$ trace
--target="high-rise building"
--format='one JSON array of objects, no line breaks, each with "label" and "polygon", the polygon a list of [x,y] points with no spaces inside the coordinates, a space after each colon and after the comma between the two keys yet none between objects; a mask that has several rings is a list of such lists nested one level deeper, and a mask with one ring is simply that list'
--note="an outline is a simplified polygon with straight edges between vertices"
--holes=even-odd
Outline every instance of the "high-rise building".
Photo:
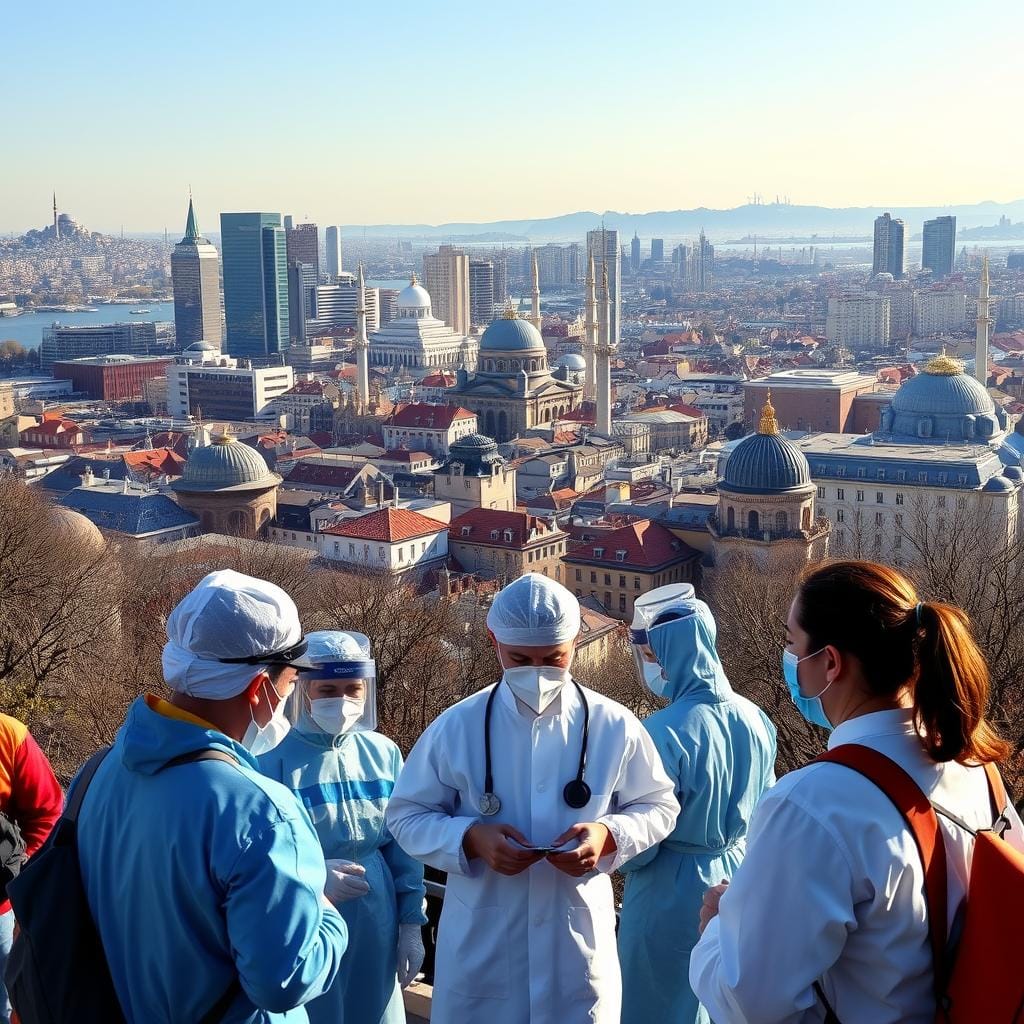
[{"label": "high-rise building", "polygon": [[467,336],[471,326],[469,258],[462,250],[448,245],[440,246],[438,253],[423,253],[423,269],[424,285],[431,297],[434,311],[438,317],[450,326],[456,335]]},{"label": "high-rise building", "polygon": [[934,279],[944,278],[952,273],[955,253],[956,216],[943,216],[924,222],[923,230],[922,269],[931,270]]},{"label": "high-rise building", "polygon": [[664,262],[664,239],[660,238],[652,238],[651,243],[651,263],[660,263]]},{"label": "high-rise building", "polygon": [[294,223],[292,215],[285,215],[283,219],[284,221],[284,228],[286,232],[293,230]]},{"label": "high-rise building", "polygon": [[341,273],[343,268],[342,255],[342,242],[341,227],[332,225],[326,228],[326,272],[330,283],[334,283],[335,278]]},{"label": "high-rise building", "polygon": [[872,274],[889,273],[896,279],[902,278],[904,271],[905,239],[905,226],[903,220],[893,219],[888,212],[876,218],[874,225],[873,265]]},{"label": "high-rise building", "polygon": [[890,296],[869,292],[845,294],[829,298],[826,322],[826,336],[829,342],[846,347],[879,350],[889,346],[891,331],[891,315]]},{"label": "high-rise building", "polygon": [[966,294],[959,288],[937,288],[914,293],[914,333],[919,336],[936,335],[964,331],[966,324]]},{"label": "high-rise building", "polygon": [[380,326],[388,323],[397,316],[397,301],[399,290],[395,289],[378,289],[379,318]]},{"label": "high-rise building", "polygon": [[[581,267],[581,248],[577,242],[566,246],[551,243],[538,248],[533,251],[538,264],[540,284],[545,289],[552,288],[571,287],[579,283]],[[529,268],[532,281],[532,263]]]},{"label": "high-rise building", "polygon": [[[289,260],[288,271],[289,338],[292,345],[304,345],[306,341],[306,322],[310,317],[310,309],[311,301],[309,279],[309,267],[298,260]],[[311,287],[315,292],[315,284]]]},{"label": "high-rise building", "polygon": [[312,285],[320,284],[319,234],[317,225],[313,223],[302,223],[291,229],[286,229],[286,244],[288,264],[298,261],[312,268],[313,276]]},{"label": "high-rise building", "polygon": [[702,229],[699,238],[698,243],[693,254],[692,264],[691,285],[695,290],[701,292],[710,291],[713,285],[714,257],[714,246],[708,241]]},{"label": "high-rise building", "polygon": [[[335,284],[317,286],[310,294],[312,300],[306,332],[333,327],[357,328],[360,293],[357,279],[352,274],[342,274]],[[364,288],[362,293],[368,331],[376,331],[381,325],[379,311],[378,290],[374,288]]]},{"label": "high-rise building", "polygon": [[685,284],[688,280],[692,265],[691,250],[684,244],[679,244],[672,250],[672,261],[677,279]]},{"label": "high-rise building", "polygon": [[227,330],[227,350],[231,355],[257,359],[286,351],[289,345],[288,275],[285,233],[279,213],[221,213],[221,222],[225,311]]},{"label": "high-rise building", "polygon": [[491,260],[470,259],[469,264],[470,290],[470,318],[473,326],[486,326],[493,320],[495,300],[494,285],[494,266]]},{"label": "high-rise building", "polygon": [[41,369],[49,374],[55,362],[102,355],[117,354],[141,356],[156,354],[157,333],[155,322],[133,322],[86,326],[64,326],[57,324],[45,329],[39,351]]},{"label": "high-rise building", "polygon": [[988,369],[989,334],[992,323],[990,312],[990,285],[988,255],[983,256],[982,269],[979,284],[976,321],[976,338],[975,379],[987,388],[988,382]]},{"label": "high-rise building", "polygon": [[216,248],[200,234],[191,197],[190,197],[184,238],[173,248],[171,264],[176,340],[178,348],[183,349],[199,341],[207,340],[220,345],[222,338],[222,326],[219,272],[219,259]]},{"label": "high-rise building", "polygon": [[621,256],[617,230],[601,228],[587,232],[587,255],[593,255],[597,275],[599,280],[603,273],[602,267],[607,265],[609,296],[611,307],[611,337],[610,344],[617,345],[620,339],[621,285]]},{"label": "high-rise building", "polygon": [[640,264],[641,244],[638,235],[635,233],[631,243],[631,256],[630,260],[632,272],[636,273],[639,270]]}]

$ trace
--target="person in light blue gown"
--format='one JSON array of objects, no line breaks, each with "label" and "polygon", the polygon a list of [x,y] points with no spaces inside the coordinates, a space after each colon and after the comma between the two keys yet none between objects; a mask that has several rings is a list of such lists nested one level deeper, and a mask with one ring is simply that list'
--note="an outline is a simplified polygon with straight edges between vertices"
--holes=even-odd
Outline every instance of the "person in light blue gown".
[{"label": "person in light blue gown", "polygon": [[375,731],[375,668],[367,638],[357,633],[322,631],[308,634],[308,657],[317,667],[301,674],[293,708],[294,725],[279,745],[259,759],[262,772],[293,790],[310,816],[321,843],[327,867],[326,895],[341,913],[349,929],[349,947],[332,988],[306,1006],[311,1024],[405,1024],[402,991],[421,969],[424,952],[420,928],[425,922],[423,868],[395,843],[385,825],[385,809],[403,763],[397,745]]},{"label": "person in light blue gown", "polygon": [[656,589],[636,602],[631,638],[639,674],[651,691],[671,703],[644,720],[676,789],[681,811],[675,829],[664,841],[622,866],[626,883],[618,940],[623,979],[623,1024],[707,1024],[710,1019],[690,988],[688,977],[689,954],[699,938],[699,914],[705,890],[730,878],[743,857],[748,823],[762,792],[774,782],[776,739],[774,726],[756,705],[733,691],[716,651],[716,624],[708,605],[696,598],[690,584],[678,584]]}]

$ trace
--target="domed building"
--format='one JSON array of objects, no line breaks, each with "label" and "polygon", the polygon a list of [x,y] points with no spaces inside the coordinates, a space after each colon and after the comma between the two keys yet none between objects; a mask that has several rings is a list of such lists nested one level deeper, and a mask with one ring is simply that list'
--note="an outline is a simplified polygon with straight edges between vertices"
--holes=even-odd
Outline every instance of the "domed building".
[{"label": "domed building", "polygon": [[797,445],[780,434],[769,392],[761,414],[758,431],[744,438],[727,457],[718,485],[719,499],[717,513],[710,522],[715,562],[732,550],[743,550],[756,555],[765,553],[769,547],[790,550],[809,560],[825,557],[830,531],[829,524],[817,517],[815,507],[816,491],[808,461]]},{"label": "domed building", "polygon": [[996,407],[986,388],[979,381],[965,373],[963,364],[942,354],[930,361],[921,373],[904,382],[882,415],[879,437],[894,441],[914,442],[932,440],[942,443],[989,443],[999,438],[1005,431],[1005,417]]},{"label": "domed building", "polygon": [[451,501],[453,519],[467,511],[477,508],[516,511],[516,472],[499,453],[497,443],[490,438],[477,433],[466,436],[452,443],[446,461],[434,474],[434,496],[438,501]]},{"label": "domed building", "polygon": [[548,365],[547,352],[541,334],[529,320],[520,317],[510,303],[502,317],[492,322],[480,338],[477,372],[471,376],[466,371],[460,371],[456,385],[447,392],[448,402],[466,407],[477,414],[482,433],[500,442],[505,442],[533,427],[559,419],[580,406],[583,398],[583,385],[570,380],[570,369],[563,363],[552,372]]},{"label": "domed building", "polygon": [[252,448],[239,442],[229,434],[218,435],[209,446],[201,443],[190,451],[182,476],[170,485],[179,503],[198,517],[203,531],[244,536],[258,536],[276,513],[278,488],[282,481],[281,476],[270,471],[264,458]]},{"label": "domed building", "polygon": [[441,370],[455,370],[463,366],[470,370],[476,367],[477,343],[475,338],[457,334],[447,324],[433,316],[430,296],[413,274],[410,284],[398,294],[396,302],[396,316],[369,337],[369,360],[371,365],[398,370],[405,369],[414,379],[420,379]]}]

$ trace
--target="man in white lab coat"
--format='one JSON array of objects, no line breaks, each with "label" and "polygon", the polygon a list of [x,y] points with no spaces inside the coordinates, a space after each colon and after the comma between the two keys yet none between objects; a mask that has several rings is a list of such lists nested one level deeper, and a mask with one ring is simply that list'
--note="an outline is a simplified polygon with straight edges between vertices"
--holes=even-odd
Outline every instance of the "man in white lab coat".
[{"label": "man in white lab coat", "polygon": [[388,805],[387,826],[407,853],[449,874],[438,938],[432,1021],[438,1024],[619,1024],[621,991],[610,872],[670,834],[680,808],[651,739],[638,720],[618,703],[575,684],[569,672],[581,623],[578,601],[568,590],[543,575],[529,574],[513,582],[496,597],[487,620],[504,673],[502,680],[447,710],[429,727],[412,750]]}]

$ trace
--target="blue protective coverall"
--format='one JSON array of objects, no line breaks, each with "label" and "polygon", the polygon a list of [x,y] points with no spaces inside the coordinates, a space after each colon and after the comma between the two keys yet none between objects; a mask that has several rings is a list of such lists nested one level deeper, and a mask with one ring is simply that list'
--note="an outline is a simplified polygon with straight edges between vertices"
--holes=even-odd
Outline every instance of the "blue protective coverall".
[{"label": "blue protective coverall", "polygon": [[695,614],[649,629],[648,641],[669,682],[665,696],[673,703],[644,720],[675,788],[682,810],[670,836],[621,868],[628,876],[618,937],[623,979],[623,1024],[703,1024],[710,1020],[690,988],[688,978],[689,954],[698,940],[699,912],[706,889],[730,878],[743,857],[749,819],[763,791],[774,783],[776,736],[774,726],[756,705],[733,691],[716,652],[716,623],[705,603],[694,600]]},{"label": "blue protective coverall", "polygon": [[[338,913],[324,903],[325,866],[310,820],[290,791],[262,775],[249,751],[208,724],[152,697],[135,700],[111,750],[94,776],[81,809],[77,834],[81,869],[89,906],[99,931],[119,1001],[129,1024],[195,1024],[212,1008],[237,977],[242,987],[221,1024],[304,1024],[308,1019],[302,1004],[326,991],[335,977],[346,946],[346,926]],[[211,748],[230,754],[238,765],[206,760],[164,768],[172,758]]]},{"label": "blue protective coverall", "polygon": [[293,790],[312,818],[326,859],[354,860],[365,868],[369,892],[338,907],[349,928],[350,944],[337,979],[329,992],[306,1007],[312,1024],[402,1024],[406,1019],[397,977],[398,924],[427,922],[422,910],[424,895],[423,866],[402,851],[385,827],[385,809],[402,765],[401,753],[392,741],[373,731],[355,731],[332,736],[324,732],[304,710],[299,721],[279,745],[259,759],[262,771]]}]

